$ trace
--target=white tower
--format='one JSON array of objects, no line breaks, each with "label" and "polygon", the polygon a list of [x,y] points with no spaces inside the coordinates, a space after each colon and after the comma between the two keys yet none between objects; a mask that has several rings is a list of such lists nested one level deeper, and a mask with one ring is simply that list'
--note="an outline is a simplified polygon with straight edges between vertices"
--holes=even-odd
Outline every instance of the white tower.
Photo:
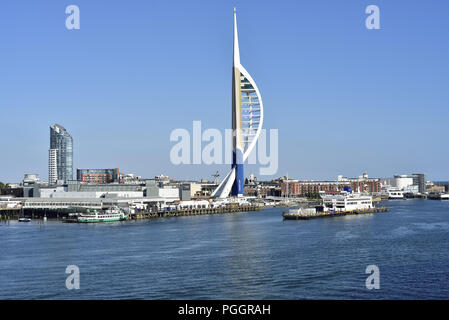
[{"label": "white tower", "polygon": [[232,196],[243,196],[244,188],[244,179],[243,164],[246,160],[251,152],[254,148],[261,131],[263,122],[263,107],[261,95],[254,81],[245,69],[240,63],[240,59],[238,39],[236,12],[234,8],[234,40],[232,78],[232,118],[233,140],[233,161],[231,170],[217,188],[212,194],[213,197],[226,198],[232,192]]}]

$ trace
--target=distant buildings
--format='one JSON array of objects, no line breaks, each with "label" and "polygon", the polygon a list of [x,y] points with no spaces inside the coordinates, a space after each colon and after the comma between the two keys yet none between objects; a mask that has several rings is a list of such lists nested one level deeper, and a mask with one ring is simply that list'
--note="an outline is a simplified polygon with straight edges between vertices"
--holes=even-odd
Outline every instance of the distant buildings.
[{"label": "distant buildings", "polygon": [[427,192],[430,193],[445,193],[447,189],[445,185],[434,184],[427,186]]},{"label": "distant buildings", "polygon": [[245,195],[247,196],[251,196],[264,198],[269,196],[280,197],[281,195],[281,189],[278,181],[260,181],[255,184],[251,184],[245,185]]},{"label": "distant buildings", "polygon": [[76,181],[83,182],[94,184],[99,184],[118,183],[120,182],[119,178],[120,176],[118,167],[113,169],[77,169],[77,177]]},{"label": "distant buildings", "polygon": [[39,179],[38,174],[25,174],[24,178],[22,182],[23,192],[23,197],[36,197],[40,196],[39,190],[40,190],[41,183]]},{"label": "distant buildings", "polygon": [[120,173],[119,175],[119,179],[120,183],[127,184],[140,184],[145,183],[145,179],[141,179],[143,178],[141,176],[137,176],[133,174],[126,174]]},{"label": "distant buildings", "polygon": [[349,187],[356,192],[381,193],[381,186],[380,179],[376,178],[369,178],[367,174],[365,173],[357,178],[347,178],[340,175],[336,181],[302,181],[283,178],[281,182],[281,196],[301,196],[318,193],[321,191],[343,191],[345,187]]},{"label": "distant buildings", "polygon": [[421,173],[417,173],[413,174],[400,174],[396,175],[392,178],[387,178],[381,179],[382,188],[386,190],[390,188],[395,188],[406,193],[413,194],[425,194],[427,190],[426,189],[426,185],[425,174]]},{"label": "distant buildings", "polygon": [[412,174],[413,180],[413,185],[417,185],[418,187],[418,192],[421,194],[425,194],[426,192],[426,184],[425,175],[421,173],[418,174],[414,173],[416,174]]},{"label": "distant buildings", "polygon": [[73,140],[72,138],[65,128],[57,124],[55,124],[50,126],[50,138],[49,161],[49,184],[66,183],[73,178]]},{"label": "distant buildings", "polygon": [[409,175],[395,175],[394,177],[395,183],[395,187],[396,187],[400,190],[404,190],[413,185],[413,176]]}]

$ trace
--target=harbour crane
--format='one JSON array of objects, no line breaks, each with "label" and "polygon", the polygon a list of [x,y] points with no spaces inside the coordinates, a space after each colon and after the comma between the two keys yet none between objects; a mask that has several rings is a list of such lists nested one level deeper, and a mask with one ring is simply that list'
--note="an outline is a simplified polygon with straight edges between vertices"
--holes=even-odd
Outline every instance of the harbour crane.
[{"label": "harbour crane", "polygon": [[219,183],[219,177],[220,175],[218,171],[216,171],[216,173],[212,175],[214,178],[214,183],[217,184]]}]

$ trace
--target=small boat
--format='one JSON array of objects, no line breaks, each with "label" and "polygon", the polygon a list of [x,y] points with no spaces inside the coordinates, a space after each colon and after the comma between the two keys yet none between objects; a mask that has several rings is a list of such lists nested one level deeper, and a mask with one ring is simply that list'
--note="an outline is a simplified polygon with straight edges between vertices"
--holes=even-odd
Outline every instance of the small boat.
[{"label": "small boat", "polygon": [[443,193],[441,194],[440,195],[440,200],[449,200],[449,193]]},{"label": "small boat", "polygon": [[20,217],[18,221],[21,222],[31,222],[31,219],[29,218],[22,217],[21,219]]},{"label": "small boat", "polygon": [[449,194],[447,193],[429,193],[427,198],[429,199],[436,200],[449,200]]}]

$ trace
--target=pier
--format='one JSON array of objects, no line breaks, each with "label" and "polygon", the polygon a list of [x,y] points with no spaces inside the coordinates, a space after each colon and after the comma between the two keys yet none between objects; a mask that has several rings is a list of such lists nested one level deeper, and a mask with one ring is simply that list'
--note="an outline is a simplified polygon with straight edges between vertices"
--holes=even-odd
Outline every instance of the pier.
[{"label": "pier", "polygon": [[[263,207],[255,205],[250,205],[248,206],[226,206],[218,208],[208,208],[186,209],[163,211],[140,211],[128,214],[128,220],[151,219],[169,217],[194,216],[203,215],[219,214],[234,213],[256,211],[263,209]],[[25,217],[33,219],[42,219],[44,218],[61,220],[67,222],[76,222],[76,220],[69,215],[77,210],[71,209],[0,209],[0,220],[17,220],[21,217]]]},{"label": "pier", "polygon": [[306,215],[286,213],[284,212],[282,215],[285,220],[306,220],[318,218],[338,217],[340,216],[353,215],[368,214],[381,212],[385,212],[389,211],[389,207],[375,207],[377,208],[364,209],[360,210],[344,211],[330,211],[324,212],[322,211],[315,214]]},{"label": "pier", "polygon": [[152,212],[148,212],[144,211],[131,214],[128,215],[128,219],[136,220],[137,219],[147,219],[167,217],[193,216],[202,215],[233,213],[245,212],[261,210],[263,207],[255,206],[233,206],[235,207],[228,206],[230,207],[212,208],[189,209],[179,210],[164,211]]},{"label": "pier", "polygon": [[77,209],[73,208],[61,209],[62,208],[56,209],[32,208],[10,208],[6,209],[2,208],[0,211],[0,220],[17,220],[21,217],[24,217],[34,219],[42,219],[45,217],[49,219],[64,219],[68,217],[69,213],[73,213]]}]

